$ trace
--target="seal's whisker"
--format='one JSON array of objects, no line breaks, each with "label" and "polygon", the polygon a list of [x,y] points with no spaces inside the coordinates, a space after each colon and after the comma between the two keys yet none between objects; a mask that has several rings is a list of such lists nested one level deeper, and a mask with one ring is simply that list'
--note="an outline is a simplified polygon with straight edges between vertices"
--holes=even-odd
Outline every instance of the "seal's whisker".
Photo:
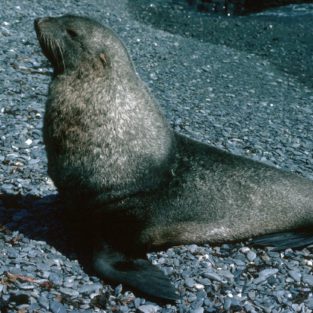
[{"label": "seal's whisker", "polygon": [[58,47],[56,41],[51,38],[49,38],[49,43],[50,49],[56,62],[58,68],[60,68],[60,63],[58,55]]},{"label": "seal's whisker", "polygon": [[64,60],[63,49],[61,43],[60,43],[57,41],[55,41],[55,43],[58,49],[60,54],[60,58],[63,66],[63,70],[65,70],[65,64]]}]

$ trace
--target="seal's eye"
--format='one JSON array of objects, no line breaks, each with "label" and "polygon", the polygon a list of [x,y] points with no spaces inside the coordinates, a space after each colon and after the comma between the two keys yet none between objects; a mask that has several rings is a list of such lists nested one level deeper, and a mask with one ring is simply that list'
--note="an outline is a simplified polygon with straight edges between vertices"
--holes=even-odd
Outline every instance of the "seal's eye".
[{"label": "seal's eye", "polygon": [[74,38],[78,36],[78,33],[75,31],[71,29],[66,29],[67,34],[72,38]]}]

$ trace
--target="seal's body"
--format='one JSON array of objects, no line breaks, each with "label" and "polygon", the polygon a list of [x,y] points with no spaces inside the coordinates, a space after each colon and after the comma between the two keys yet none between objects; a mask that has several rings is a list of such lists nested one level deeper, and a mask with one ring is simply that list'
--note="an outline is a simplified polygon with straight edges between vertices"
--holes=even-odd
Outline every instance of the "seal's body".
[{"label": "seal's body", "polygon": [[111,30],[90,19],[73,16],[64,16],[57,18],[36,19],[35,26],[42,50],[54,67],[54,75],[50,87],[44,122],[44,137],[48,158],[48,171],[73,216],[83,216],[84,222],[88,219],[93,233],[84,235],[93,237],[95,246],[94,267],[101,276],[133,286],[155,296],[171,299],[177,298],[164,275],[146,261],[138,259],[151,249],[186,243],[221,242],[313,225],[313,183],[303,178],[245,158],[233,155],[174,133],[171,129],[136,73],[123,44]]}]

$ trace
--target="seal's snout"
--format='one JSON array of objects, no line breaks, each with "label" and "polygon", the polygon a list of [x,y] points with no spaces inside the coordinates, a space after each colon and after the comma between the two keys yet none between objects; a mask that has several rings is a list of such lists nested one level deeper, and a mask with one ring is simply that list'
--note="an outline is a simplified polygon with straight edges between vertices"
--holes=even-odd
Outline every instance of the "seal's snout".
[{"label": "seal's snout", "polygon": [[37,33],[38,33],[40,29],[40,25],[44,19],[45,18],[36,18],[34,21],[34,26]]},{"label": "seal's snout", "polygon": [[38,25],[42,19],[43,18],[36,18],[34,21],[35,25]]},{"label": "seal's snout", "polygon": [[34,21],[35,26],[39,26],[46,18],[39,17],[41,18],[36,18]]},{"label": "seal's snout", "polygon": [[34,26],[37,33],[39,32],[41,28],[45,21],[46,22],[51,18],[47,17],[39,17],[41,18],[36,18],[34,21]]}]

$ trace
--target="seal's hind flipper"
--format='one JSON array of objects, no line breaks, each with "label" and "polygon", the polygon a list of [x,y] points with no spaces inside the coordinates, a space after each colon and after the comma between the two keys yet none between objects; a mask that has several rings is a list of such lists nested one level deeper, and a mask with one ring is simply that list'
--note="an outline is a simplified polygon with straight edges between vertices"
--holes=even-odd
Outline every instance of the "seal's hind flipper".
[{"label": "seal's hind flipper", "polygon": [[253,239],[250,243],[257,246],[271,246],[275,248],[275,250],[283,250],[289,248],[302,248],[313,244],[313,230],[300,230],[298,231],[288,232],[276,233],[260,236]]},{"label": "seal's hind flipper", "polygon": [[130,259],[121,253],[106,246],[95,254],[93,262],[94,268],[99,276],[111,282],[124,284],[155,300],[162,300],[162,302],[172,302],[179,299],[179,297],[175,292],[175,288],[171,283],[169,278],[159,269],[146,260],[142,259]]}]

